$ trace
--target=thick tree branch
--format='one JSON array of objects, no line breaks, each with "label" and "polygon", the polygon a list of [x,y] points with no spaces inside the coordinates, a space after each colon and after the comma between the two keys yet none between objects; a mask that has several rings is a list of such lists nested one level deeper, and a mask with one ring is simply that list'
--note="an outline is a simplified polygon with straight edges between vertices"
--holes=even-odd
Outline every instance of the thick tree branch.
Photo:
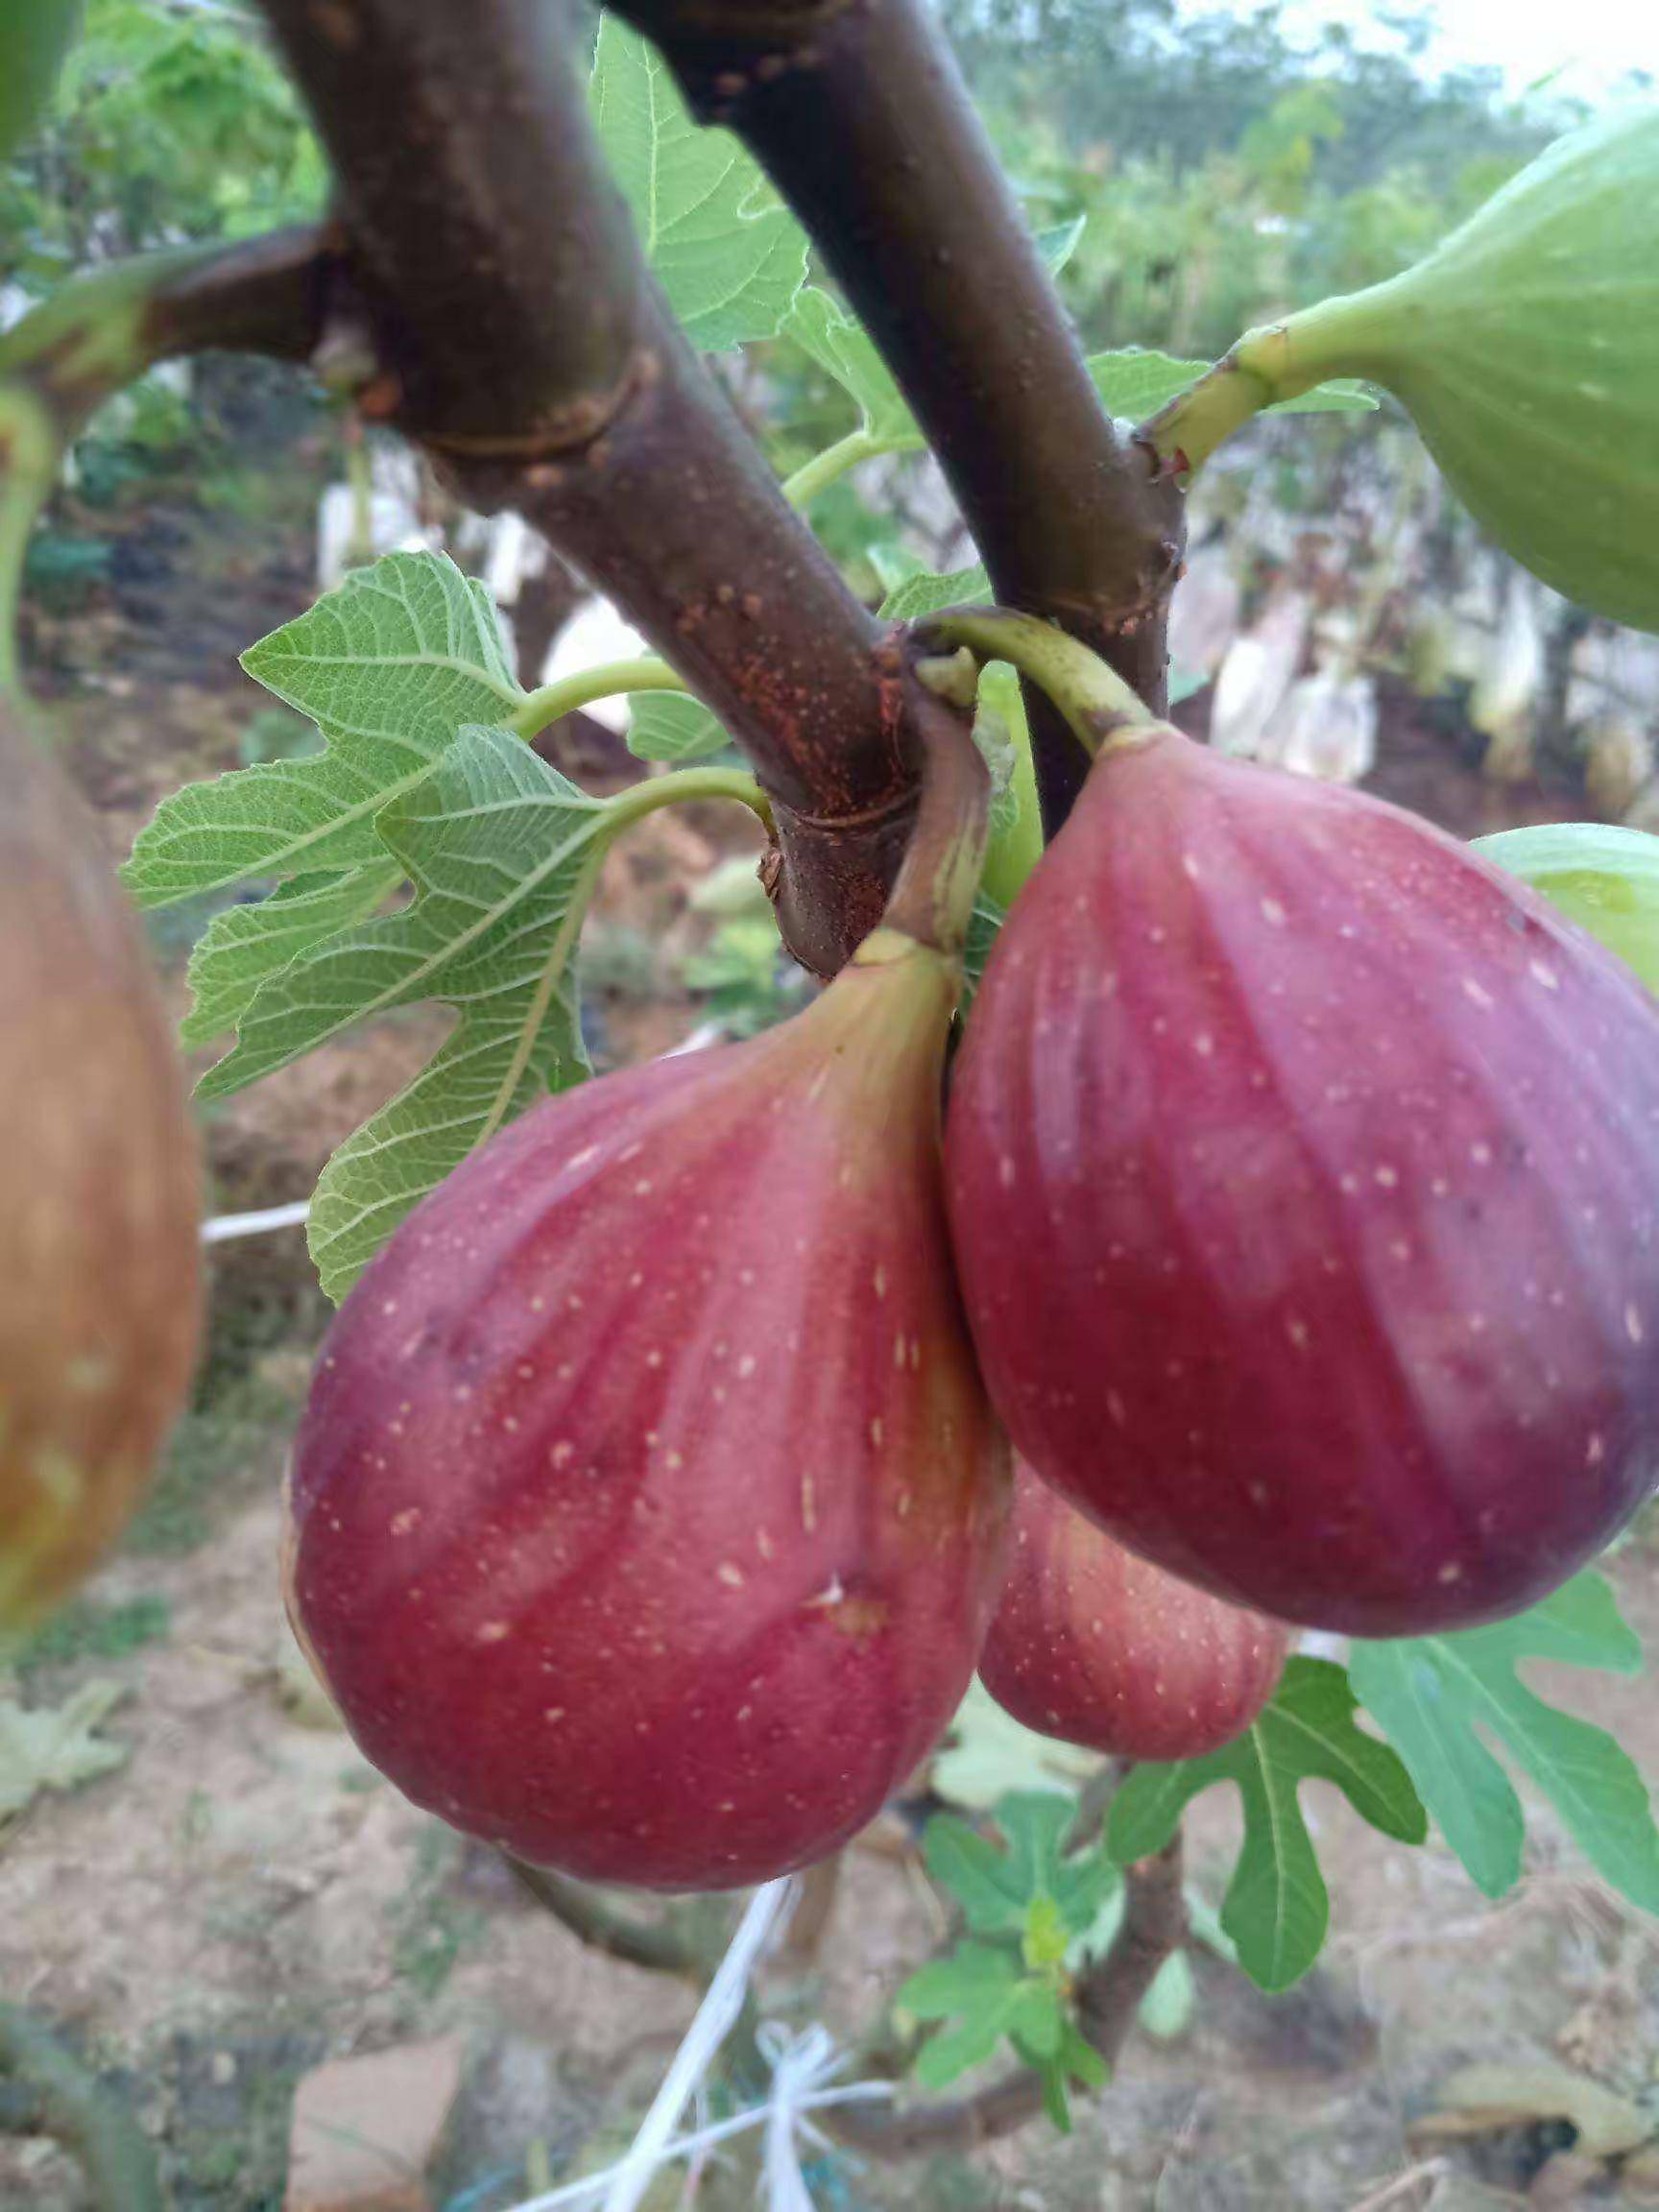
[{"label": "thick tree branch", "polygon": [[[1111,1948],[1082,1981],[1076,1993],[1081,2032],[1110,2066],[1116,2063],[1152,1981],[1187,1933],[1179,1832],[1163,1852],[1127,1869],[1125,1913]],[[820,2124],[849,2146],[870,2154],[896,2159],[947,2150],[965,2151],[1024,2126],[1043,2111],[1041,2081],[1033,2070],[1020,2069],[969,2097],[920,2104],[849,2104],[819,2114]]]},{"label": "thick tree branch", "polygon": [[[1053,618],[1103,654],[1156,711],[1166,703],[1165,607],[1184,541],[1181,493],[1105,416],[1065,317],[950,54],[919,0],[615,0],[620,10],[660,44],[700,114],[734,126],[802,217],[894,371],[950,482],[1002,603]],[[1033,700],[1033,733],[1046,814],[1060,819],[1088,765],[1055,715]]]},{"label": "thick tree branch", "polygon": [[878,915],[913,813],[919,753],[901,677],[878,660],[878,632],[777,488],[769,468],[677,328],[648,271],[597,144],[571,59],[576,22],[568,0],[264,0],[265,10],[316,116],[335,168],[382,374],[364,402],[424,443],[475,506],[518,506],[682,670],[749,755],[777,812],[784,858],[780,920],[793,950],[820,973],[831,972]]}]

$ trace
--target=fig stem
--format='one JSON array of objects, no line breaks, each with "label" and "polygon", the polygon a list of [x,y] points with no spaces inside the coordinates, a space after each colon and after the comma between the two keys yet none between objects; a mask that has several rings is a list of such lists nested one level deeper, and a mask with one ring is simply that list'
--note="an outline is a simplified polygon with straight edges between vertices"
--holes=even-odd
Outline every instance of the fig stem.
[{"label": "fig stem", "polygon": [[687,692],[688,686],[668,662],[652,655],[596,664],[528,693],[509,719],[509,726],[519,735],[530,739],[566,714],[605,698],[637,692],[658,691]]},{"label": "fig stem", "polygon": [[1378,380],[1389,335],[1402,327],[1404,277],[1393,277],[1360,292],[1333,296],[1276,323],[1249,328],[1210,371],[1142,423],[1136,438],[1179,471],[1192,471],[1229,437],[1265,408],[1298,397],[1334,376],[1365,376]]},{"label": "fig stem", "polygon": [[770,803],[756,779],[744,770],[710,766],[679,770],[648,778],[620,791],[604,804],[612,819],[612,835],[617,834],[637,821],[665,805],[707,800],[732,800],[748,806],[771,833],[774,826]]},{"label": "fig stem", "polygon": [[852,469],[866,460],[896,450],[892,442],[874,436],[861,428],[851,431],[804,464],[781,482],[782,496],[800,511]]},{"label": "fig stem", "polygon": [[17,634],[17,620],[24,563],[33,527],[55,481],[60,451],[48,410],[28,390],[19,386],[0,388],[0,696],[22,694]]},{"label": "fig stem", "polygon": [[984,860],[989,828],[990,774],[976,744],[955,712],[921,681],[909,685],[923,745],[922,789],[915,825],[882,918],[882,925],[954,959],[962,954]]},{"label": "fig stem", "polygon": [[943,610],[916,625],[917,635],[927,641],[937,638],[967,645],[982,659],[1007,661],[1052,701],[1092,757],[1136,730],[1161,726],[1153,712],[1103,659],[1072,636],[1040,617],[998,607],[969,606]]},{"label": "fig stem", "polygon": [[1239,352],[1243,340],[1190,386],[1145,421],[1137,431],[1138,442],[1153,450],[1162,462],[1182,473],[1193,471],[1228,438],[1285,394],[1277,393],[1258,374],[1240,363]]}]

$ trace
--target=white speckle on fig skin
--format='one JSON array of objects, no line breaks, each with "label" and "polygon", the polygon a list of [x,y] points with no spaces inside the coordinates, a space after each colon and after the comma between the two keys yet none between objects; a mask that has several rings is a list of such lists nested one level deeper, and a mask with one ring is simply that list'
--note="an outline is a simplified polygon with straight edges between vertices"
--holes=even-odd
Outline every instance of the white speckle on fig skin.
[{"label": "white speckle on fig skin", "polygon": [[[1353,1634],[1407,1635],[1496,1618],[1536,1600],[1603,1545],[1659,1479],[1659,1008],[1622,966],[1537,897],[1431,828],[1362,795],[1225,759],[1172,734],[1101,762],[995,947],[952,1075],[946,1161],[953,1242],[983,1370],[1022,1455],[1138,1551],[1225,1598]],[[1314,1344],[1300,1353],[1284,1328],[1287,1310],[1317,1324]],[[1091,985],[1108,947],[1119,981],[1109,998]],[[1184,1446],[1194,1418],[1212,1439],[1200,1470]],[[1143,950],[1149,914],[1168,934],[1156,955]]]},{"label": "white speckle on fig skin", "polygon": [[[1008,1498],[1007,1444],[979,1383],[952,1284],[935,1152],[946,992],[929,983],[930,1033],[895,1045],[873,970],[855,970],[799,1019],[858,1043],[830,1057],[792,1022],[751,1043],[629,1070],[553,1098],[493,1140],[411,1217],[337,1317],[295,1455],[296,1606],[335,1699],[365,1752],[417,1801],[528,1858],[591,1878],[677,1889],[746,1885],[821,1856],[866,1823],[947,1723],[966,1686],[999,1577]],[[379,1331],[378,1301],[390,1295],[424,1328],[421,1358],[395,1366]],[[446,1226],[464,1210],[471,1250],[457,1258]],[[414,1504],[421,1521],[395,1545],[386,1524]],[[395,1391],[405,1434],[391,1436],[386,1412]]]}]

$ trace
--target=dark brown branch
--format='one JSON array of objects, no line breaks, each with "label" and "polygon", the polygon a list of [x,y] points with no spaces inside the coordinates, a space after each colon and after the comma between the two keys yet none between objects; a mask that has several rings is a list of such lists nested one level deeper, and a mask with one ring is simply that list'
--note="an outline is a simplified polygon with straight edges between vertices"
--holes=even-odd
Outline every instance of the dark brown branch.
[{"label": "dark brown branch", "polygon": [[832,972],[879,913],[914,808],[918,750],[897,671],[879,664],[878,631],[780,492],[764,460],[674,324],[648,271],[602,158],[571,60],[575,12],[563,0],[264,0],[265,10],[315,114],[335,168],[382,374],[363,401],[425,444],[477,507],[517,506],[678,665],[749,755],[775,806],[785,859],[779,918],[793,950],[820,973]]},{"label": "dark brown branch", "polygon": [[[1124,1916],[1111,1948],[1082,1980],[1077,1991],[1078,2020],[1083,2033],[1109,2065],[1115,2065],[1152,1981],[1187,1933],[1180,1833],[1162,1852],[1126,1869]],[[925,2104],[854,2104],[828,2108],[817,2116],[824,2127],[849,2146],[892,2160],[945,2150],[966,2151],[1024,2126],[1043,2111],[1041,2082],[1034,2071],[1021,2068],[972,2096]]]},{"label": "dark brown branch", "polygon": [[[918,0],[616,0],[620,10],[661,45],[700,114],[736,128],[805,223],[896,374],[948,476],[1002,603],[1055,619],[1104,656],[1157,712],[1166,703],[1165,609],[1184,541],[1181,493],[1106,417],[1059,302],[950,52]],[[1032,725],[1046,814],[1061,819],[1088,765],[1060,720],[1038,703]]]},{"label": "dark brown branch", "polygon": [[319,346],[339,264],[338,243],[322,228],[309,225],[228,247],[188,248],[124,261],[73,281],[0,337],[0,380],[23,385],[45,406],[60,445],[67,444],[98,405],[161,360],[212,348],[245,350],[291,360],[306,360]]},{"label": "dark brown branch", "polygon": [[0,2125],[12,2130],[54,2136],[78,2159],[99,2212],[163,2212],[155,2152],[127,2110],[63,2043],[18,2007],[0,2004],[0,2087],[10,2092],[0,2106]]}]

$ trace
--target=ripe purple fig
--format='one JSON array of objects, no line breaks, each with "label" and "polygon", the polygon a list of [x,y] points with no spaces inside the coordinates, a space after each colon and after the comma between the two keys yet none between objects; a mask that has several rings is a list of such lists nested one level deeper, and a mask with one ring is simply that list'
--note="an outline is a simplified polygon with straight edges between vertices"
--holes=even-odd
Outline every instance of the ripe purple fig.
[{"label": "ripe purple fig", "polygon": [[1520,1609],[1559,1583],[1619,1529],[1659,1476],[1659,1007],[1625,968],[1540,898],[1423,822],[1366,796],[1222,757],[1155,723],[1111,744],[1002,930],[976,998],[948,1112],[947,1195],[964,1293],[987,1382],[1022,1456],[1118,1540],[1186,1579],[1279,1617],[1380,1637],[1466,1625]]},{"label": "ripe purple fig", "polygon": [[970,1679],[998,1582],[1008,1498],[1007,1449],[977,1375],[952,1279],[937,1156],[941,1060],[958,977],[953,960],[883,927],[807,1012],[753,1041],[623,1070],[544,1102],[465,1163],[397,1231],[344,1306],[325,1347],[298,1443],[291,1491],[290,1609],[316,1665],[364,1752],[420,1804],[527,1859],[604,1880],[664,1888],[733,1887],[827,1854],[870,1818],[948,1721]]},{"label": "ripe purple fig", "polygon": [[1023,1466],[1018,1466],[1009,1573],[981,1654],[979,1677],[998,1705],[1032,1730],[1110,1754],[1148,1761],[1181,1761],[1216,1749],[1249,1726],[1273,1694],[1284,1666],[1291,1633],[1284,1623],[1229,1604],[1125,1551]]},{"label": "ripe purple fig", "polygon": [[132,1513],[188,1384],[201,1313],[198,1165],[180,1068],[136,926],[79,804],[19,722],[0,707],[0,1630],[25,1624],[79,1582]]}]

